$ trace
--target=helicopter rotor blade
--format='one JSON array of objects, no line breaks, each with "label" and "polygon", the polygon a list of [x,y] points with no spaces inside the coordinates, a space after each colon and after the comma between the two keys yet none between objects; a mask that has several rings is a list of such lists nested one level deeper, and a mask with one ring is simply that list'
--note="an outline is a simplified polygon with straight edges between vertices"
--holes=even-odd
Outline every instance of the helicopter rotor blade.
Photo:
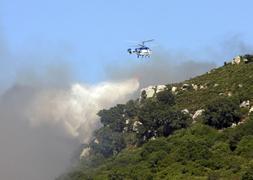
[{"label": "helicopter rotor blade", "polygon": [[151,42],[155,40],[153,39],[148,40],[142,41],[142,43]]},{"label": "helicopter rotor blade", "polygon": [[138,44],[139,46],[144,47],[145,47],[144,44]]}]

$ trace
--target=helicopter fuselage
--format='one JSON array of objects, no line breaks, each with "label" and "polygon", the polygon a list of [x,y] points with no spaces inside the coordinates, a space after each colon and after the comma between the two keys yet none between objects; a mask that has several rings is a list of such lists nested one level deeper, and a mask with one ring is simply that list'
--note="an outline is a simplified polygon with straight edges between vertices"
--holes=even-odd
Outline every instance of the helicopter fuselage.
[{"label": "helicopter fuselage", "polygon": [[152,53],[151,49],[147,47],[142,47],[140,48],[135,48],[134,50],[130,49],[128,49],[128,52],[131,54],[135,53],[139,59],[139,57],[150,57]]},{"label": "helicopter fuselage", "polygon": [[150,57],[152,53],[152,51],[149,47],[145,46],[145,43],[153,41],[153,39],[149,40],[143,41],[139,44],[136,44],[140,47],[134,49],[134,50],[130,48],[128,49],[128,53],[131,54],[135,53],[139,59],[139,57]]}]

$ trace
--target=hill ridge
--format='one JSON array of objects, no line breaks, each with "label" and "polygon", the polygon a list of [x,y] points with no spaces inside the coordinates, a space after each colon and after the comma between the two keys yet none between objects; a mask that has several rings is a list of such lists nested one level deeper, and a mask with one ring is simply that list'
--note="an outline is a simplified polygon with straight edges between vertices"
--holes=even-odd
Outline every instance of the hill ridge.
[{"label": "hill ridge", "polygon": [[131,100],[124,104],[119,104],[107,110],[102,110],[97,114],[100,116],[103,127],[95,132],[95,139],[84,150],[86,154],[82,158],[80,166],[72,172],[58,179],[78,179],[77,176],[86,179],[189,179],[248,179],[253,178],[253,161],[251,161],[253,144],[253,94],[253,62],[253,56],[246,55],[244,56],[238,56],[229,63],[224,63],[224,66],[212,70],[204,74],[182,82],[164,85],[152,86],[142,89],[140,98],[136,100]]}]

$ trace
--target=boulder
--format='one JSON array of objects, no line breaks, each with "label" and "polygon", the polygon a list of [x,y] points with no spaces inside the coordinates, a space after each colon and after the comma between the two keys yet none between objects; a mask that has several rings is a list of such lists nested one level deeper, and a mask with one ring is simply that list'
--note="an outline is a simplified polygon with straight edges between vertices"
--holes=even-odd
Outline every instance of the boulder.
[{"label": "boulder", "polygon": [[139,121],[135,121],[133,124],[133,128],[132,129],[133,131],[138,133],[138,126],[143,124]]},{"label": "boulder", "polygon": [[153,138],[152,136],[150,140],[155,140],[157,138],[153,136]]},{"label": "boulder", "polygon": [[156,93],[158,93],[165,90],[166,88],[166,86],[164,85],[157,85],[156,88]]},{"label": "boulder", "polygon": [[200,89],[207,89],[207,85],[200,85]]},{"label": "boulder", "polygon": [[141,94],[142,94],[144,90],[146,94],[146,98],[149,98],[154,97],[155,93],[158,93],[165,90],[167,88],[166,85],[158,85],[156,86],[149,86],[145,88],[141,89]]},{"label": "boulder", "polygon": [[181,88],[182,90],[186,90],[191,86],[188,84],[183,84]]},{"label": "boulder", "polygon": [[192,84],[192,88],[195,90],[198,90],[198,85],[194,84]]},{"label": "boulder", "polygon": [[241,56],[235,56],[237,57],[233,58],[232,63],[233,65],[237,65],[241,63],[242,59]]},{"label": "boulder", "polygon": [[123,132],[127,132],[128,131],[128,127],[124,127],[123,130]]},{"label": "boulder", "polygon": [[178,87],[173,86],[171,90],[173,94],[176,94],[177,88]]},{"label": "boulder", "polygon": [[189,110],[187,109],[183,109],[181,112],[185,114],[189,114]]},{"label": "boulder", "polygon": [[91,151],[90,147],[87,147],[83,149],[80,155],[80,159],[84,158],[90,155],[90,149]]},{"label": "boulder", "polygon": [[240,105],[240,108],[249,108],[250,106],[250,101],[248,100],[247,101],[243,101]]},{"label": "boulder", "polygon": [[249,111],[249,114],[253,112],[253,106],[252,106]]},{"label": "boulder", "polygon": [[146,93],[146,98],[150,98],[154,96],[155,92],[155,86],[149,86],[149,87],[141,89],[141,95],[144,90]]},{"label": "boulder", "polygon": [[193,120],[197,120],[195,119],[202,115],[205,110],[203,109],[202,109],[195,111],[195,112],[192,118]]},{"label": "boulder", "polygon": [[99,144],[99,140],[97,138],[96,140],[95,138],[94,143]]},{"label": "boulder", "polygon": [[232,123],[231,127],[233,128],[237,126],[237,124],[236,123]]}]

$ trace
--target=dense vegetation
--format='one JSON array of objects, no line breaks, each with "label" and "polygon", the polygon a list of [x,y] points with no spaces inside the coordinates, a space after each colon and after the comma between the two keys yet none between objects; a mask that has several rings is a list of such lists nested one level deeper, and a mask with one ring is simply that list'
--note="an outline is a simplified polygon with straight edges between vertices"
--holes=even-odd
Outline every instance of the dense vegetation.
[{"label": "dense vegetation", "polygon": [[[90,154],[81,160],[79,166],[74,168],[71,172],[59,177],[58,180],[106,179],[203,179],[239,179],[248,180],[253,179],[253,113],[249,113],[249,107],[239,107],[243,101],[248,100],[253,103],[253,63],[242,63],[238,65],[228,64],[211,72],[181,83],[168,85],[166,89],[155,94],[153,98],[147,98],[145,91],[141,95],[141,99],[131,100],[125,104],[121,104],[106,110],[102,110],[97,114],[100,116],[103,127],[97,130],[94,135],[94,140],[88,145],[90,148]],[[202,108],[204,112],[195,119],[192,118],[194,112]],[[174,94],[171,90],[173,86],[179,88]],[[183,84],[188,84],[187,88],[182,89]],[[198,85],[198,89],[193,89],[194,85]]]},{"label": "dense vegetation", "polygon": [[207,105],[205,109],[206,109],[204,113],[203,120],[204,123],[209,125],[218,129],[221,129],[229,127],[234,123],[238,123],[240,121],[241,117],[240,107],[239,107],[237,102],[234,101],[230,98],[226,98],[222,97],[222,98],[215,99]]}]

